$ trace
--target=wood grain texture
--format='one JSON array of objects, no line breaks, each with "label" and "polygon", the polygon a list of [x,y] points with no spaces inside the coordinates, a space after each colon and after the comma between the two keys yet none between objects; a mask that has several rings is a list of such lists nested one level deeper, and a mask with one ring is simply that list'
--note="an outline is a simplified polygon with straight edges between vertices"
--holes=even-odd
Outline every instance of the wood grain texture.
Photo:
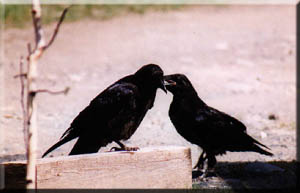
[{"label": "wood grain texture", "polygon": [[[144,148],[136,152],[115,152],[99,153],[84,155],[67,156],[41,159],[37,159],[37,188],[123,188],[192,188],[192,170],[190,149],[185,147],[153,147],[151,148]],[[20,166],[20,162],[5,163],[6,166],[18,164]]]}]

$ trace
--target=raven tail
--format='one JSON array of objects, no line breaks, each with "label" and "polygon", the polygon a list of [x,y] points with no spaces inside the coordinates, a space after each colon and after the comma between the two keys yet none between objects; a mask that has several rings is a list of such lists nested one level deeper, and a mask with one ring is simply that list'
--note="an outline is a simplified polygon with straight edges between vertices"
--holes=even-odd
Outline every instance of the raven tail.
[{"label": "raven tail", "polygon": [[270,148],[263,144],[259,142],[253,138],[252,139],[254,142],[255,143],[260,145],[264,147],[269,150],[272,150]]},{"label": "raven tail", "polygon": [[265,155],[272,156],[274,155],[272,153],[265,150],[264,150],[255,144],[254,143],[253,150],[254,151]]},{"label": "raven tail", "polygon": [[60,146],[68,142],[77,137],[78,136],[72,135],[69,133],[70,134],[66,136],[55,144],[48,149],[42,156],[42,158],[46,156],[46,155]]}]

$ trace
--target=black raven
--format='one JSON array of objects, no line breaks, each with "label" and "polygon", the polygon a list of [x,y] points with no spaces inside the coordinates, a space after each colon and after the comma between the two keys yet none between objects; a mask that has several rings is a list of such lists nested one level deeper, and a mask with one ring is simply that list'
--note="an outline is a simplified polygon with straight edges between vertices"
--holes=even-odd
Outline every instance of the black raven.
[{"label": "black raven", "polygon": [[78,137],[78,139],[71,151],[69,155],[92,153],[98,152],[100,148],[114,141],[122,148],[113,148],[116,150],[136,150],[139,148],[133,147],[127,147],[119,140],[126,140],[130,138],[136,130],[140,124],[148,110],[152,108],[155,98],[157,89],[160,88],[166,92],[167,92],[164,85],[163,72],[159,66],[154,64],[148,64],[139,69],[135,74],[129,75],[119,80],[107,88],[92,100],[88,106],[73,120],[70,126],[63,134],[59,141],[47,150],[42,157],[46,156],[47,154],[63,144]]},{"label": "black raven", "polygon": [[167,83],[165,88],[173,94],[173,99],[169,109],[169,116],[178,133],[188,141],[201,147],[203,151],[199,158],[198,162],[194,168],[202,169],[205,160],[207,159],[208,170],[212,169],[217,162],[215,156],[224,154],[228,151],[236,152],[251,151],[267,155],[272,156],[273,154],[260,148],[259,145],[268,148],[247,134],[245,125],[236,119],[205,104],[199,97],[196,91],[186,76],[182,74],[174,74],[163,77]]}]

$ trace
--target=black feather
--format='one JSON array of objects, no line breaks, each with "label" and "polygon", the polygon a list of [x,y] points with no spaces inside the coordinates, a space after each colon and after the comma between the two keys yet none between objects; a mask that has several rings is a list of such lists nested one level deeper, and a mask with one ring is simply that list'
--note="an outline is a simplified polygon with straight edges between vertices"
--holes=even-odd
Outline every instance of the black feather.
[{"label": "black feather", "polygon": [[208,165],[213,167],[216,162],[215,156],[224,154],[228,151],[252,151],[271,156],[273,154],[259,147],[259,145],[269,149],[268,147],[262,144],[247,134],[245,125],[238,120],[205,104],[199,97],[196,91],[186,76],[181,74],[170,75],[165,76],[165,81],[170,82],[166,87],[168,91],[172,92],[173,96],[173,100],[170,106],[169,112],[169,116],[176,129],[184,138],[192,143],[200,146],[206,154],[206,158],[199,159],[197,166],[201,167],[205,159],[208,159]]},{"label": "black feather", "polygon": [[88,106],[73,120],[70,126],[63,134],[60,140],[48,150],[44,153],[43,157],[61,145],[75,138],[79,138],[69,155],[99,152],[98,151],[101,147],[105,146],[109,143],[114,141],[120,144],[119,140],[126,140],[130,138],[136,130],[140,124],[148,110],[152,107],[155,99],[157,88],[165,89],[163,82],[163,70],[157,65],[153,64],[149,64],[144,66],[134,74],[125,77],[119,80],[107,88],[92,100]]}]

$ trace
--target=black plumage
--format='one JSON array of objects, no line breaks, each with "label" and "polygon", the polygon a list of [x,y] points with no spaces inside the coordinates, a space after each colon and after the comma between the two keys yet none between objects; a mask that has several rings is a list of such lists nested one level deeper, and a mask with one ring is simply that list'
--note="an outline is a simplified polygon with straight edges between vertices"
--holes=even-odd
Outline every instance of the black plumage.
[{"label": "black plumage", "polygon": [[152,64],[148,64],[139,69],[136,73],[125,77],[119,80],[107,88],[92,100],[88,106],[73,120],[69,128],[65,131],[60,140],[45,152],[42,157],[46,156],[47,154],[63,144],[78,137],[78,139],[71,151],[69,155],[92,153],[98,152],[100,148],[107,145],[108,143],[115,142],[120,145],[121,148],[115,148],[115,150],[137,150],[137,148],[131,148],[127,147],[119,141],[129,139],[137,129],[148,110],[152,108],[155,99],[157,88],[161,88],[166,92],[164,84],[163,73],[162,69],[158,65]]},{"label": "black plumage", "polygon": [[173,95],[173,99],[169,109],[169,116],[178,133],[188,141],[199,146],[203,149],[195,168],[202,169],[205,160],[207,159],[208,169],[212,169],[217,162],[215,156],[224,154],[228,151],[237,152],[251,151],[271,156],[273,154],[261,148],[260,145],[268,149],[266,146],[260,143],[246,133],[246,128],[244,124],[238,120],[205,104],[199,97],[196,91],[186,76],[182,74],[174,74],[172,75],[165,76],[165,81],[169,83],[166,87]]}]

